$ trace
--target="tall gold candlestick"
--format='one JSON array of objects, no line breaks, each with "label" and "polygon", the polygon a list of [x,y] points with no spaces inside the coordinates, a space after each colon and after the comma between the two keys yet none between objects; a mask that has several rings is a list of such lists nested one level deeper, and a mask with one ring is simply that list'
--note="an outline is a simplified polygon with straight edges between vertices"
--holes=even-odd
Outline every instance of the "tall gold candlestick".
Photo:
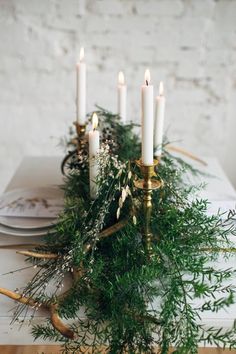
[{"label": "tall gold candlestick", "polygon": [[143,165],[142,161],[140,159],[136,162],[139,167],[143,175],[143,179],[135,181],[135,186],[138,188],[143,190],[143,199],[144,221],[144,228],[143,232],[145,239],[145,243],[147,252],[150,257],[152,254],[152,239],[151,224],[152,202],[152,191],[160,188],[164,184],[160,181],[152,179],[152,177],[156,176],[155,169],[158,163],[158,160],[154,160],[152,165]]}]

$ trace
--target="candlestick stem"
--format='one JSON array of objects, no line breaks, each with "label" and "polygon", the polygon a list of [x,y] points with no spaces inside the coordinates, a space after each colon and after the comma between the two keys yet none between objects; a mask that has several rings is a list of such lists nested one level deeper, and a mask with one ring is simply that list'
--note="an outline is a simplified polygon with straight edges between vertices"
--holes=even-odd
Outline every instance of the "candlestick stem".
[{"label": "candlestick stem", "polygon": [[156,176],[155,168],[159,161],[154,160],[152,165],[145,165],[139,160],[136,162],[139,167],[143,175],[143,179],[135,181],[135,186],[138,188],[143,190],[143,201],[144,223],[143,231],[145,246],[148,256],[152,256],[152,237],[151,225],[152,203],[152,191],[158,189],[162,186],[162,182],[151,178]]},{"label": "candlestick stem", "polygon": [[144,189],[143,195],[144,205],[144,216],[145,214],[144,221],[144,233],[146,240],[146,246],[147,252],[150,256],[152,253],[152,235],[150,227],[151,222],[152,204],[152,190],[148,189]]}]

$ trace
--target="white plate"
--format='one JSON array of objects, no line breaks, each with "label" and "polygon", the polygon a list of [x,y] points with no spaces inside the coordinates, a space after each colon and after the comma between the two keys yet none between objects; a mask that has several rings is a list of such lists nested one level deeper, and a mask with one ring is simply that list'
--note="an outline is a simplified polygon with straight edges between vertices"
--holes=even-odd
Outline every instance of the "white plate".
[{"label": "white plate", "polygon": [[56,219],[40,218],[32,218],[12,217],[8,217],[0,216],[0,224],[7,227],[16,229],[25,230],[29,230],[46,229],[51,227],[56,223]]},{"label": "white plate", "polygon": [[[19,189],[13,190],[4,194],[0,198],[0,204],[4,206],[10,204],[20,198],[24,200],[29,199],[35,199],[33,198],[48,200],[57,200],[59,205],[61,205],[61,209],[57,207],[57,211],[61,211],[63,208],[63,191],[59,187],[53,186],[36,188],[26,189]],[[0,224],[9,228],[14,228],[19,229],[32,231],[37,229],[48,228],[55,224],[57,219],[55,215],[46,217],[34,217],[33,212],[30,211],[32,216],[16,216],[6,216],[0,215]],[[44,230],[39,230],[40,234],[44,234],[47,232]],[[7,230],[9,235],[12,231]],[[18,234],[20,230],[17,231]]]},{"label": "white plate", "polygon": [[43,236],[47,234],[48,230],[49,229],[46,229],[30,230],[24,229],[10,228],[0,224],[0,233],[11,236],[27,237],[34,236]]}]

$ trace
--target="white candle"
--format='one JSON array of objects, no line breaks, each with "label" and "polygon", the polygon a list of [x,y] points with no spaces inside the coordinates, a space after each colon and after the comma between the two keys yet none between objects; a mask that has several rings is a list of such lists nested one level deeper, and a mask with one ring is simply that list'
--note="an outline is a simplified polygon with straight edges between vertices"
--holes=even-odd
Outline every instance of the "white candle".
[{"label": "white candle", "polygon": [[80,60],[77,64],[76,66],[77,76],[77,95],[76,99],[77,113],[77,120],[78,124],[83,125],[85,124],[86,118],[86,64],[84,60],[84,49],[83,46],[80,50]]},{"label": "white candle", "polygon": [[127,87],[125,83],[124,76],[123,72],[119,72],[118,79],[118,113],[121,118],[122,123],[126,123],[126,105],[127,91]]},{"label": "white candle", "polygon": [[98,118],[96,113],[94,113],[92,119],[93,128],[89,133],[89,169],[90,189],[90,195],[91,199],[96,199],[98,187],[97,189],[97,178],[99,171],[99,166],[97,158],[99,151],[99,132],[100,131],[96,130],[98,123]]},{"label": "white candle", "polygon": [[145,165],[153,165],[153,87],[150,83],[150,74],[149,70],[146,70],[145,75],[145,83],[142,87],[141,93],[142,99],[142,163]]},{"label": "white candle", "polygon": [[164,123],[165,107],[165,100],[164,93],[163,82],[160,82],[159,90],[159,94],[156,98],[156,114],[155,121],[154,140],[154,147],[155,151],[154,156],[159,157],[157,156],[161,156],[162,152],[163,132]]}]

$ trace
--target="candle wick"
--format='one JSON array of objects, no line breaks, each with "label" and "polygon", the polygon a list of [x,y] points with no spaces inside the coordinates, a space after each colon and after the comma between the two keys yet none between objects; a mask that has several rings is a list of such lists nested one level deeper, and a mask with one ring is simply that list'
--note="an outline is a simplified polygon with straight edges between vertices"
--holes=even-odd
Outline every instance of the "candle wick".
[{"label": "candle wick", "polygon": [[146,82],[147,87],[149,84],[147,79]]}]

